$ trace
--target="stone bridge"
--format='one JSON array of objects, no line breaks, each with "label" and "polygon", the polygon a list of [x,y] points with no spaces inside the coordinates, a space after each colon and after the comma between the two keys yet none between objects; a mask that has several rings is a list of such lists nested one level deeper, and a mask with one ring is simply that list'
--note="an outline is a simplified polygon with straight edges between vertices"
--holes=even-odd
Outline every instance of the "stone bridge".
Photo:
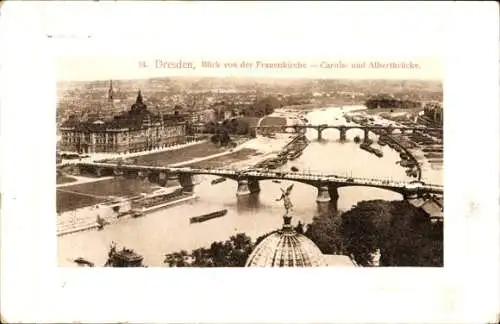
[{"label": "stone bridge", "polygon": [[443,195],[443,186],[430,184],[414,181],[410,183],[380,179],[358,178],[327,174],[280,171],[274,171],[252,168],[238,170],[224,169],[197,169],[186,167],[174,168],[170,167],[148,166],[106,163],[89,162],[77,164],[81,173],[92,173],[98,176],[113,175],[120,175],[144,178],[164,186],[169,179],[176,178],[185,191],[194,191],[193,175],[211,175],[236,180],[238,184],[236,195],[242,196],[261,191],[259,181],[268,180],[279,180],[300,182],[316,187],[318,191],[317,202],[323,203],[332,201],[336,207],[339,197],[338,189],[343,187],[354,186],[374,187],[399,193],[406,199],[413,199],[428,194]]},{"label": "stone bridge", "polygon": [[442,128],[433,128],[414,126],[416,127],[400,126],[372,126],[354,125],[350,126],[344,125],[333,125],[323,124],[321,125],[292,125],[270,126],[259,126],[253,127],[257,134],[262,131],[273,132],[300,132],[309,129],[315,129],[318,133],[318,140],[322,140],[322,132],[326,129],[337,129],[340,133],[340,140],[346,140],[347,131],[354,129],[359,129],[364,131],[364,140],[366,141],[369,137],[369,132],[380,134],[384,133],[390,135],[396,130],[399,130],[402,134],[418,131],[438,131],[442,132]]}]

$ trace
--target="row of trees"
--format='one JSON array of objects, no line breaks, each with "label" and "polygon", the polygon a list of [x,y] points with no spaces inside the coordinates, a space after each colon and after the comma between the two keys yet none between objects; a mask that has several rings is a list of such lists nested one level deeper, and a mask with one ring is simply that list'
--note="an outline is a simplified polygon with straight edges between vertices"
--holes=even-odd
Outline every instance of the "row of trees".
[{"label": "row of trees", "polygon": [[214,122],[213,121],[209,122],[205,125],[205,132],[214,134],[222,130],[226,131],[230,134],[241,135],[245,135],[249,133],[250,127],[248,121],[242,118],[234,118],[225,120],[220,123]]},{"label": "row of trees", "polygon": [[263,117],[272,113],[277,109],[281,107],[281,101],[277,98],[273,96],[268,96],[257,100],[251,105],[243,110],[243,115],[249,117]]},{"label": "row of trees", "polygon": [[[443,226],[441,222],[432,223],[426,215],[406,201],[391,201],[374,200],[360,202],[356,206],[340,215],[336,212],[314,218],[313,222],[304,230],[303,225],[299,223],[296,230],[310,238],[324,254],[343,254],[350,255],[360,266],[372,266],[374,261],[372,255],[376,250],[380,250],[381,257],[379,261],[381,266],[419,266],[434,267],[443,266]],[[242,233],[238,234],[223,242],[215,242],[208,248],[200,248],[189,253],[182,251],[166,255],[165,263],[170,266],[185,267],[243,267],[253,248],[272,232],[259,237],[254,244],[249,237]]]},{"label": "row of trees", "polygon": [[211,142],[220,146],[228,146],[232,141],[228,131],[227,128],[223,127],[217,127],[215,130],[215,134],[211,136]]},{"label": "row of trees", "polygon": [[366,101],[365,105],[368,109],[383,108],[417,108],[421,107],[421,103],[419,102],[409,100],[405,100],[387,97],[377,97],[375,98],[371,98]]},{"label": "row of trees", "polygon": [[184,250],[168,254],[165,255],[164,263],[171,267],[244,267],[248,257],[256,245],[262,241],[269,233],[257,238],[255,244],[250,237],[243,233],[240,233],[230,237],[227,241],[213,242],[209,248],[201,248],[194,250],[190,253]]},{"label": "row of trees", "polygon": [[214,110],[215,116],[216,121],[220,121],[224,119],[225,113],[226,111],[230,111],[230,117],[244,117],[242,116],[251,117],[263,117],[270,114],[274,112],[274,110],[282,106],[281,101],[277,98],[273,96],[269,96],[265,97],[256,99],[254,103],[250,104],[240,105],[233,103],[228,103],[223,101],[212,104],[210,108]]}]

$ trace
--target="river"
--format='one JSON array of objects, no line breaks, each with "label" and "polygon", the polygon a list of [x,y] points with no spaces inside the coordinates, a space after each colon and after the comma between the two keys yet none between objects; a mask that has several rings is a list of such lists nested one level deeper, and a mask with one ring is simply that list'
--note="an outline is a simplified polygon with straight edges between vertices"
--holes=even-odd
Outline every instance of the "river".
[{"label": "river", "polygon": [[[105,263],[109,244],[114,241],[123,246],[133,249],[144,256],[144,264],[151,266],[163,266],[164,254],[182,250],[190,251],[201,246],[208,246],[214,241],[222,241],[241,231],[254,238],[278,228],[282,225],[283,203],[274,201],[281,196],[280,188],[291,184],[286,182],[279,184],[268,181],[260,182],[261,192],[245,197],[236,197],[237,182],[229,180],[213,186],[209,182],[216,177],[203,177],[201,183],[194,188],[199,199],[150,214],[141,218],[124,220],[105,228],[101,231],[89,231],[58,237],[58,257],[60,266],[77,266],[70,260],[80,257],[93,261],[98,265]],[[288,170],[294,165],[302,171],[333,173],[358,177],[387,178],[397,180],[410,181],[415,179],[407,177],[403,168],[396,164],[400,155],[387,146],[381,147],[373,145],[383,151],[385,157],[379,158],[361,149],[354,143],[353,138],[357,135],[363,138],[363,131],[354,129],[347,132],[347,142],[340,143],[338,130],[324,130],[322,134],[323,141],[318,142],[316,130],[308,130],[306,136],[312,141],[299,158],[286,164],[281,168]],[[314,187],[296,182],[291,197],[295,210],[294,223],[300,221],[308,223],[317,215],[326,212],[325,207],[316,203],[317,189]],[[348,187],[339,189],[338,209],[343,210],[349,209],[359,201],[375,199],[395,200],[402,199],[401,195],[386,190],[366,187]],[[342,114],[361,107],[353,107],[318,109],[308,113],[306,117],[311,124],[347,124]],[[223,208],[229,209],[226,216],[197,224],[189,224],[189,217]],[[433,170],[432,178],[442,177],[441,170]],[[375,140],[377,136],[371,132],[369,137]]]}]

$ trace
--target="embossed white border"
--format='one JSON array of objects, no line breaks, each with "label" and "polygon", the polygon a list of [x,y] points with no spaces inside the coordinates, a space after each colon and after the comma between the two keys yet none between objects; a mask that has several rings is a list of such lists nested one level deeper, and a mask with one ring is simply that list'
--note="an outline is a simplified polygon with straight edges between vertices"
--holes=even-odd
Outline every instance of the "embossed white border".
[{"label": "embossed white border", "polygon": [[[142,2],[91,4],[100,10],[68,7],[83,5],[66,3],[6,2],[1,9],[1,136],[1,304],[2,319],[8,322],[275,322],[324,322],[473,323],[493,320],[498,308],[499,239],[498,212],[498,7],[493,3],[273,3],[252,6],[247,3],[205,4],[201,11],[193,3],[164,5],[162,9],[148,7]],[[59,54],[70,49],[81,54],[108,55],[167,53],[205,55],[209,57],[235,56],[316,57],[362,56],[387,57],[443,56],[445,63],[445,218],[445,269],[301,269],[297,270],[155,269],[132,270],[102,269],[56,269],[54,148],[55,144],[55,92],[54,47],[45,36],[46,32],[84,36],[90,32],[95,46],[84,44],[85,39],[64,39],[56,50]],[[59,19],[48,9],[62,9]]]}]

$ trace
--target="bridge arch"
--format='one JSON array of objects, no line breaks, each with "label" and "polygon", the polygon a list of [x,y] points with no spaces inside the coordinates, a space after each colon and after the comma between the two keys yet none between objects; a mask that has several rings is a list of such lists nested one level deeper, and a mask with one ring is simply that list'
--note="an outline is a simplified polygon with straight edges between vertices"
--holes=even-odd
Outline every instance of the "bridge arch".
[{"label": "bridge arch", "polygon": [[384,192],[389,193],[396,194],[400,195],[404,200],[405,196],[405,192],[403,190],[397,189],[391,189],[374,185],[368,185],[353,183],[354,184],[347,183],[345,184],[340,184],[336,185],[337,189],[346,189],[360,187],[364,187],[369,190],[371,189],[371,190],[375,189],[380,192]]},{"label": "bridge arch", "polygon": [[193,183],[193,176],[200,175],[208,175],[230,179],[238,182],[238,195],[246,195],[251,193],[260,191],[260,181],[273,180],[277,180],[302,183],[316,187],[318,190],[318,202],[325,202],[333,199],[337,199],[339,188],[358,186],[371,187],[395,192],[407,197],[425,192],[436,193],[443,192],[439,188],[435,188],[430,185],[419,186],[415,187],[374,179],[347,178],[328,175],[312,174],[307,174],[299,172],[277,171],[258,169],[235,170],[223,169],[193,169],[188,167],[182,168],[167,168],[148,166],[118,165],[102,163],[83,163],[79,165],[83,168],[95,169],[98,168],[112,173],[118,168],[126,178],[127,176],[138,177],[140,172],[142,176],[152,177],[149,179],[155,182],[160,180],[160,173],[164,173],[162,180],[172,177],[177,178],[183,187],[191,190],[195,183]]},{"label": "bridge arch", "polygon": [[[369,198],[372,199],[392,199],[397,200],[417,197],[415,192],[414,196],[410,196],[410,192],[405,189],[395,188],[393,189],[369,184],[369,185],[354,183],[331,183],[319,181],[315,181],[274,177],[259,178],[245,177],[236,178],[234,177],[223,177],[237,182],[237,187],[236,196],[246,196],[255,193],[260,192],[260,182],[264,181],[267,182],[272,181],[279,182],[284,182],[288,185],[291,183],[298,183],[310,186],[316,188],[317,191],[316,202],[320,204],[330,204],[336,211],[338,208],[338,204],[340,197],[344,194],[342,189],[346,188],[363,187],[367,187],[367,191],[375,189],[374,195],[381,198]],[[279,195],[280,193],[276,187],[277,193],[265,193]],[[284,188],[283,184],[277,184],[277,187]],[[383,193],[389,194],[391,195],[385,198]],[[392,197],[396,194],[399,197]]]}]

